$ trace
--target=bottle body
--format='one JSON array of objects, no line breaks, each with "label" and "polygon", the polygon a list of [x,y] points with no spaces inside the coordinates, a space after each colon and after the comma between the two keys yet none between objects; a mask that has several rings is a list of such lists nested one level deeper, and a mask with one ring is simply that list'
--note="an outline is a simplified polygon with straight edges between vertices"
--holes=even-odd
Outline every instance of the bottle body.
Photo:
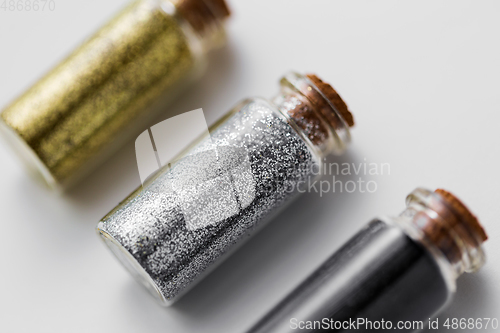
[{"label": "bottle body", "polygon": [[310,327],[298,330],[302,332],[339,331],[346,332],[361,330],[365,332],[372,332],[388,330],[399,332],[412,332],[416,329],[397,328],[403,323],[410,322],[414,325],[425,325],[426,321],[442,308],[452,296],[453,290],[444,277],[440,268],[430,253],[406,235],[403,230],[380,219],[375,219],[359,232],[323,264],[255,326],[248,333],[262,333],[267,332],[280,333],[297,331],[296,326]]},{"label": "bottle body", "polygon": [[[204,139],[190,149],[185,156],[157,175],[153,181],[124,205],[103,219],[98,228],[99,232],[118,241],[140,264],[154,281],[164,304],[170,303],[194,284],[199,277],[212,268],[228,253],[256,230],[262,223],[292,200],[298,193],[296,183],[307,180],[320,162],[320,158],[290,125],[287,120],[273,104],[262,99],[252,99],[244,102],[230,112],[223,122],[210,130],[210,137]],[[126,228],[132,225],[133,233]]]},{"label": "bottle body", "polygon": [[109,155],[125,141],[134,137],[155,114],[154,102],[171,100],[189,82],[200,75],[205,65],[205,52],[201,38],[170,2],[162,0],[139,0],[131,4],[24,94],[5,109],[1,115],[2,127],[11,141],[15,141],[16,149],[51,188],[63,188],[73,183]]}]

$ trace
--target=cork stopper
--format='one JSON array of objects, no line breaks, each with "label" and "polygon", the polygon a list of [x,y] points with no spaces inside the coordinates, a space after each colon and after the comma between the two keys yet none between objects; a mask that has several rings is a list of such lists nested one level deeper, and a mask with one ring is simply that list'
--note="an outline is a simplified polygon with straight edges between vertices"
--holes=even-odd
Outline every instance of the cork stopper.
[{"label": "cork stopper", "polygon": [[350,135],[349,128],[354,125],[354,119],[346,104],[335,90],[329,84],[324,82],[317,76],[313,74],[303,75],[292,72],[281,78],[281,94],[275,98],[274,102],[280,109],[293,122],[315,147],[317,147],[323,156],[325,156],[331,153],[340,154],[345,150],[350,140]]},{"label": "cork stopper", "polygon": [[226,0],[177,0],[175,2],[177,9],[180,13],[189,23],[194,29],[198,33],[202,35],[208,30],[219,22],[230,16],[230,11],[225,1]]},{"label": "cork stopper", "polygon": [[[346,104],[340,96],[331,85],[323,81],[317,76],[313,74],[306,74],[307,78],[317,87],[334,107],[336,112],[337,111],[350,128],[355,125],[353,115],[349,110]],[[326,104],[324,99],[313,91],[310,91],[308,95],[314,105],[320,110],[325,112],[323,114],[332,125],[335,126],[335,117],[333,117],[332,112],[329,112]]]},{"label": "cork stopper", "polygon": [[452,219],[454,223],[462,223],[472,234],[476,235],[481,242],[487,241],[488,237],[484,229],[477,218],[456,196],[449,192],[443,189],[438,189],[434,192],[440,196],[447,207],[453,214],[457,219]]},{"label": "cork stopper", "polygon": [[464,271],[469,272],[477,270],[484,262],[484,254],[481,248],[482,243],[488,239],[486,232],[479,222],[476,216],[453,194],[443,189],[438,189],[433,192],[422,189],[416,189],[409,197],[409,208],[416,204],[419,208],[413,219],[413,224],[421,230],[427,241],[441,251],[450,263],[456,266],[458,274]]}]

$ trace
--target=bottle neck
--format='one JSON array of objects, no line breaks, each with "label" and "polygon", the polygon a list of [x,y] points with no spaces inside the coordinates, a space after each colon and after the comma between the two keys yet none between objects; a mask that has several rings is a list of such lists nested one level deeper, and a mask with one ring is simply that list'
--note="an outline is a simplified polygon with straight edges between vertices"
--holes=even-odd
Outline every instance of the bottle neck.
[{"label": "bottle neck", "polygon": [[450,193],[443,190],[438,190],[434,192],[417,187],[407,198],[407,207],[396,220],[409,236],[416,240],[429,250],[437,260],[446,263],[451,276],[455,279],[465,272],[475,272],[485,264],[485,256],[482,246],[487,237],[483,229],[477,220],[459,200]]},{"label": "bottle neck", "polygon": [[284,76],[281,80],[281,87],[280,92],[272,101],[291,124],[320,156],[324,157],[330,154],[341,154],[344,152],[351,140],[349,127],[354,125],[353,119],[345,104],[332,87],[313,75],[304,76],[293,72]]}]

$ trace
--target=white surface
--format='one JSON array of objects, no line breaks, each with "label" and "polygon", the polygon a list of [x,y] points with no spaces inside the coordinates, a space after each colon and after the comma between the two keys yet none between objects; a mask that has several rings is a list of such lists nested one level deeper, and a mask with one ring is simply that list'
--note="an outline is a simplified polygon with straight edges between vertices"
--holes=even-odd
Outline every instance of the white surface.
[{"label": "white surface", "polygon": [[[403,209],[405,195],[418,186],[447,188],[463,199],[479,216],[491,238],[485,246],[489,258],[487,264],[478,274],[463,276],[458,282],[459,292],[453,304],[441,317],[500,317],[500,205],[499,176],[500,70],[499,61],[500,1],[358,1],[232,0],[231,5],[234,14],[228,25],[230,40],[227,48],[215,54],[207,75],[169,109],[177,113],[203,108],[210,124],[242,98],[255,95],[271,96],[276,93],[280,76],[289,70],[317,73],[336,88],[348,103],[357,121],[350,150],[339,161],[391,163],[391,175],[377,177],[378,192],[369,193],[306,194],[249,242],[172,308],[162,308],[128,275],[96,236],[94,230],[97,221],[140,183],[132,141],[83,183],[65,196],[54,196],[29,178],[4,142],[0,142],[0,198],[2,237],[0,244],[0,332],[149,332],[185,333],[190,332],[242,332],[273,305],[361,226],[374,216],[399,213]],[[55,64],[122,6],[123,0],[57,0],[55,12],[0,12],[0,107],[4,106]]]}]

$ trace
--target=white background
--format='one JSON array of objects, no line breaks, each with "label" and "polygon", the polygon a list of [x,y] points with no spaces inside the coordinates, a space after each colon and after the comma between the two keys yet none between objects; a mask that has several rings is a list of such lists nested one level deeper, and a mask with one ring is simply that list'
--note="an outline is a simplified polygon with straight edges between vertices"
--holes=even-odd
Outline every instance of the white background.
[{"label": "white background", "polygon": [[[229,42],[226,48],[214,54],[207,75],[167,110],[177,113],[203,108],[210,124],[242,98],[256,95],[269,97],[277,93],[279,77],[289,70],[317,73],[337,89],[355,114],[357,125],[352,132],[354,141],[348,153],[335,161],[391,163],[391,174],[374,178],[379,185],[376,193],[330,193],[321,197],[314,193],[304,195],[209,276],[173,307],[163,309],[127,274],[94,234],[96,222],[139,184],[133,141],[75,189],[62,196],[54,195],[30,179],[4,142],[0,142],[0,216],[1,222],[0,261],[0,332],[149,332],[232,332],[242,332],[369,220],[378,215],[397,214],[403,209],[405,196],[417,186],[443,187],[456,193],[477,213],[491,238],[485,245],[488,263],[479,273],[461,277],[458,282],[458,293],[452,305],[440,316],[464,318],[500,317],[500,194],[499,190],[500,54],[500,1],[360,1],[232,0],[233,17],[228,23]],[[55,12],[12,12],[0,10],[0,108],[4,106],[38,79],[127,2],[122,0],[56,0]]]}]

